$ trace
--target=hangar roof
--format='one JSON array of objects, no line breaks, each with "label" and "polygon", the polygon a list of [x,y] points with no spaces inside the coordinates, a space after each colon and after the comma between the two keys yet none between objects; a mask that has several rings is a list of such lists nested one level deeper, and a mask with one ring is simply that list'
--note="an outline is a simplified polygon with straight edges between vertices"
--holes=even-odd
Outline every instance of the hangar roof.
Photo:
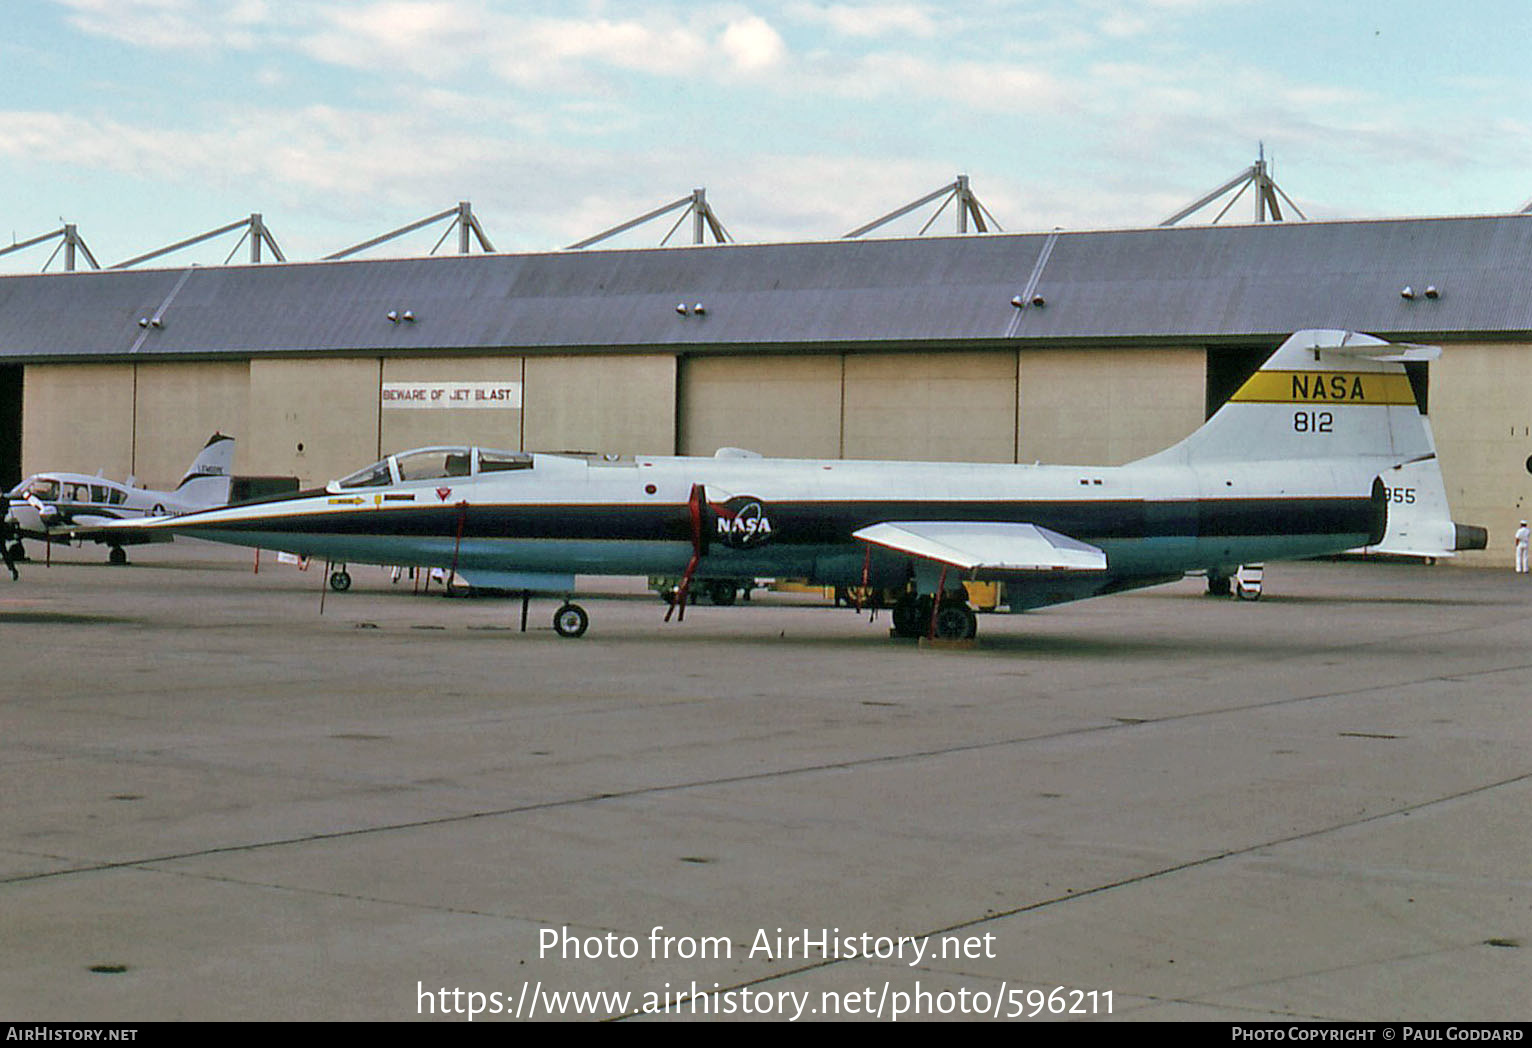
[{"label": "hangar roof", "polygon": [[141,359],[323,353],[507,350],[528,352],[891,347],[1097,343],[1124,340],[1250,342],[1306,327],[1350,328],[1398,338],[1532,333],[1532,214],[1476,217],[1249,225],[518,254],[84,272],[0,277],[0,359]]}]

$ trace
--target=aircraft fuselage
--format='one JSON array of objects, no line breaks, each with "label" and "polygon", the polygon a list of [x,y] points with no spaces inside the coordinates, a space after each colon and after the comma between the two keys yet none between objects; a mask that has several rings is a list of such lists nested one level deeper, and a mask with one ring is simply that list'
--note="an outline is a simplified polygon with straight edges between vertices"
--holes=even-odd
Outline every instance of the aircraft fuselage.
[{"label": "aircraft fuselage", "polygon": [[852,533],[880,521],[1026,523],[1055,531],[1105,550],[1108,570],[1058,589],[1064,578],[1042,579],[1036,588],[1010,586],[1014,606],[1032,606],[1159,581],[1195,570],[1336,552],[1381,535],[1385,505],[1365,467],[1343,476],[1307,463],[1212,467],[1125,466],[1112,468],[1020,465],[643,457],[610,462],[595,458],[535,455],[530,469],[351,488],[335,482],[323,493],[203,514],[176,529],[184,534],[342,561],[454,567],[471,577],[474,570],[538,574],[679,575],[697,551],[700,577],[792,576],[827,585],[899,586],[910,574],[909,558],[858,543]]}]

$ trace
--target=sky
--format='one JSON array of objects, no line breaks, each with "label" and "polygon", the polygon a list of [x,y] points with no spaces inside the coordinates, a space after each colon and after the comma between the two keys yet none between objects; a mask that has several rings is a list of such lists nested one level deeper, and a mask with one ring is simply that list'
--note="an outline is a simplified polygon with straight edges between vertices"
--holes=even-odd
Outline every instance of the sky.
[{"label": "sky", "polygon": [[[1532,201],[1532,4],[1519,0],[1265,3],[1254,0],[835,0],[693,2],[576,0],[0,0],[0,249],[73,223],[105,266],[260,212],[289,260],[315,259],[469,200],[497,251],[554,251],[704,187],[716,215],[738,242],[831,239],[965,175],[985,207],[1006,231],[1152,226],[1248,167],[1263,147],[1276,182],[1310,219],[1508,213]],[[152,264],[219,264],[236,249],[237,233]],[[373,257],[427,254],[447,222],[368,252]],[[0,272],[38,272],[49,259],[53,242],[0,256]],[[621,235],[609,247],[656,246],[675,216]],[[914,234],[935,205],[882,232]],[[1248,193],[1223,221],[1253,220]],[[950,207],[931,229],[955,231]]]}]

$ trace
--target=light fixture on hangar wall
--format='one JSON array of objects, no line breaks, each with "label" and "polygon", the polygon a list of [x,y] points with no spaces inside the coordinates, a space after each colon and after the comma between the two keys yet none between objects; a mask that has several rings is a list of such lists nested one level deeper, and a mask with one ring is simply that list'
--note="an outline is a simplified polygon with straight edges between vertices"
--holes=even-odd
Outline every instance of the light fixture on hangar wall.
[{"label": "light fixture on hangar wall", "polygon": [[58,238],[60,242],[49,256],[41,270],[45,273],[62,249],[64,256],[63,262],[65,271],[72,271],[76,270],[77,252],[83,255],[92,269],[101,268],[78,231],[76,224],[66,223],[59,229],[24,241],[17,242],[0,250],[1,256]]},{"label": "light fixture on hangar wall", "polygon": [[218,237],[243,227],[244,232],[224,261],[226,265],[247,241],[250,245],[249,261],[256,264],[262,262],[262,245],[268,246],[275,260],[281,262],[286,261],[274,237],[264,223],[261,213],[252,213],[249,217],[177,242],[108,267],[112,269],[124,269]]},{"label": "light fixture on hangar wall", "polygon": [[1269,220],[1282,222],[1283,216],[1278,198],[1286,203],[1299,218],[1307,219],[1298,207],[1274,181],[1264,157],[1264,143],[1258,143],[1258,158],[1256,162],[1225,183],[1158,224],[1164,228],[1175,224],[1228,193],[1237,189],[1233,196],[1213,220],[1211,224],[1217,224],[1251,186],[1255,187],[1254,221],[1260,223]]},{"label": "light fixture on hangar wall", "polygon": [[458,233],[458,254],[469,254],[471,249],[471,238],[477,240],[482,251],[488,253],[496,251],[473,212],[471,202],[461,200],[456,206],[324,257],[326,261],[339,260],[423,228],[450,217],[452,221],[430,251],[433,256],[455,229]]},{"label": "light fixture on hangar wall", "polygon": [[957,201],[957,217],[956,232],[963,235],[969,232],[968,224],[971,217],[976,233],[988,232],[991,224],[996,231],[1004,232],[1000,225],[972,192],[967,174],[959,174],[955,181],[844,235],[842,239],[856,238],[941,198],[942,203],[922,227],[917,235],[924,235],[951,202]]},{"label": "light fixture on hangar wall", "polygon": [[684,210],[659,244],[664,247],[689,215],[692,220],[692,243],[700,245],[706,242],[706,234],[710,231],[718,244],[733,241],[707,201],[705,188],[695,188],[691,194],[573,244],[567,246],[566,250],[580,250],[679,209]]}]

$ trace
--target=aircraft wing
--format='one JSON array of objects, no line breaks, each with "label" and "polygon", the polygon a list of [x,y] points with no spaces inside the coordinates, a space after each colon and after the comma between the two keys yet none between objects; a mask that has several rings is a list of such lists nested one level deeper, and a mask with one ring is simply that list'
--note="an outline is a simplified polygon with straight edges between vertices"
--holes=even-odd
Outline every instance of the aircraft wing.
[{"label": "aircraft wing", "polygon": [[1050,572],[1104,572],[1108,566],[1104,550],[1039,526],[1023,523],[991,522],[921,522],[883,522],[853,532],[853,537],[864,542],[959,569],[974,580],[1001,580],[1010,577]]}]

